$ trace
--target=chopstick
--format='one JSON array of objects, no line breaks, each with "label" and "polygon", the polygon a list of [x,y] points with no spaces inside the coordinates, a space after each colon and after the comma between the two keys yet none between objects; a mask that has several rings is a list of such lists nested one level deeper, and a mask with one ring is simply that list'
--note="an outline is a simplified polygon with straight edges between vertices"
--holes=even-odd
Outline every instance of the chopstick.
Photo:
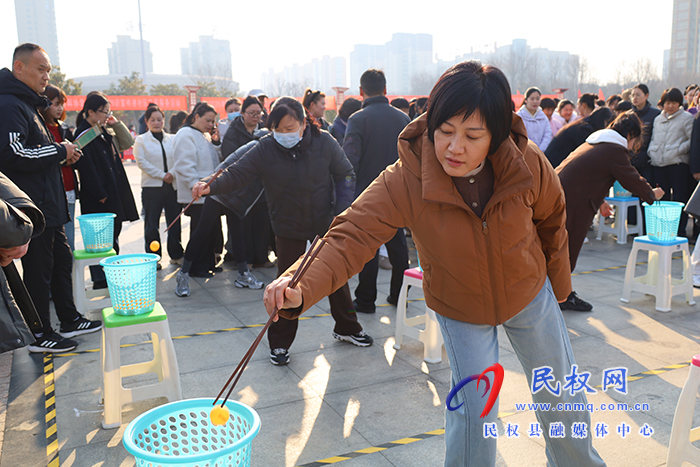
[{"label": "chopstick", "polygon": [[[194,203],[196,199],[193,198],[188,205],[183,208],[181,212],[171,223],[165,230],[164,232],[167,232],[180,218],[190,206]],[[213,181],[223,172],[224,168],[221,168],[212,176],[210,180],[206,183],[205,188],[210,186]]]},{"label": "chopstick", "polygon": [[[234,380],[220,406],[223,407],[228,399],[262,339],[276,316],[278,315],[279,309],[275,307],[267,322],[225,384],[212,405],[216,405],[224,392],[234,378]],[[299,267],[295,272],[288,286],[290,288],[295,288],[303,276],[326,242],[317,235],[303,258]]]}]

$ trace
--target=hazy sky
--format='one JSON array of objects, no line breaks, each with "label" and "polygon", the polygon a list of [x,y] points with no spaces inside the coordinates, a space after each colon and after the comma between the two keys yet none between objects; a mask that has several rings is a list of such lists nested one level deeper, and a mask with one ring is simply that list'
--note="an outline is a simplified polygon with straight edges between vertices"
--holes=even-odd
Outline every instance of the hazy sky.
[{"label": "hazy sky", "polygon": [[[648,57],[656,64],[661,75],[664,48],[670,48],[673,0],[591,0],[584,2],[545,0],[528,2],[496,0],[481,1],[445,0],[436,2],[357,0],[341,2],[324,0],[315,2],[270,0],[258,2],[160,0],[141,0],[144,40],[150,41],[155,73],[180,74],[180,49],[203,34],[230,40],[233,58],[233,77],[244,91],[260,86],[260,74],[272,68],[279,72],[285,65],[302,64],[322,55],[349,57],[355,43],[382,44],[390,40],[393,32],[428,33],[433,35],[433,52],[443,59],[450,59],[471,49],[482,50],[508,44],[515,38],[525,38],[530,46],[566,51],[587,57],[601,83],[615,78],[615,72],[622,60],[632,62],[641,57]],[[55,0],[61,69],[70,77],[108,73],[107,49],[120,33],[138,38],[138,17],[137,0],[123,0],[113,3],[90,0]],[[0,0],[0,67],[10,66],[12,51],[18,40],[13,0]]]}]

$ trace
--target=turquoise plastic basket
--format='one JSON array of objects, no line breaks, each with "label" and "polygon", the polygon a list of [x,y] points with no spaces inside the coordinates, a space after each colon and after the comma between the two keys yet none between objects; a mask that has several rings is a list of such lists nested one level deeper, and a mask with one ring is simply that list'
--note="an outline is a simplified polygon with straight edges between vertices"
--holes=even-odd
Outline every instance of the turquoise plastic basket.
[{"label": "turquoise plastic basket", "polygon": [[645,215],[645,223],[647,234],[652,240],[659,241],[671,241],[676,238],[679,226],[681,213],[685,203],[669,201],[658,201],[650,205],[644,203]]},{"label": "turquoise plastic basket", "polygon": [[613,187],[613,189],[614,197],[621,198],[627,198],[632,197],[632,193],[628,191],[623,187],[622,186],[619,181],[615,181]]},{"label": "turquoise plastic basket", "polygon": [[123,438],[123,443],[127,451],[135,457],[137,467],[222,467],[227,466],[250,467],[251,443],[260,430],[260,418],[254,409],[242,403],[235,401],[226,401],[230,414],[227,424],[223,426],[216,426],[211,423],[209,416],[214,400],[207,398],[177,401],[152,409],[136,418],[127,426]]},{"label": "turquoise plastic basket", "polygon": [[94,214],[85,214],[77,216],[83,240],[84,248],[87,252],[98,253],[110,251],[113,247],[114,220],[117,214],[109,213],[96,213]]},{"label": "turquoise plastic basket", "polygon": [[147,313],[153,310],[155,305],[157,263],[160,259],[159,255],[142,253],[144,254],[133,254],[119,255],[102,259],[100,263],[104,269],[114,313],[121,315],[137,315]]}]

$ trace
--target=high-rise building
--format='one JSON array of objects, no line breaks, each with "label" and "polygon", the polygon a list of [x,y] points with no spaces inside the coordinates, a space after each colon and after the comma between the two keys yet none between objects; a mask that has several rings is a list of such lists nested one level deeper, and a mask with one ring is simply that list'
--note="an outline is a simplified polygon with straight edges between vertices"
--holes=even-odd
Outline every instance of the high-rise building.
[{"label": "high-rise building", "polygon": [[58,46],[57,32],[55,16],[54,0],[15,0],[15,8],[18,36],[18,43],[33,43],[39,45],[48,53],[51,63],[55,66],[60,65]]},{"label": "high-rise building", "polygon": [[319,59],[314,59],[309,63],[303,65],[295,64],[291,66],[287,66],[280,72],[276,72],[272,69],[262,75],[261,80],[262,89],[269,93],[295,94],[307,87],[329,94],[334,94],[332,87],[337,86],[346,87],[347,75],[346,61],[344,57],[331,57],[326,55]]},{"label": "high-rise building", "polygon": [[[117,35],[117,42],[112,42],[112,46],[108,50],[109,73],[129,75],[133,72],[137,72],[142,75],[143,71],[140,41],[124,35]],[[144,41],[143,48],[145,63],[145,73],[153,73],[153,56],[150,50],[150,42]],[[142,76],[143,80],[147,77]]]},{"label": "high-rise building", "polygon": [[673,0],[672,34],[671,45],[669,60],[669,75],[679,75],[685,73],[690,73],[695,74],[700,72],[700,65],[698,45],[700,38],[700,1],[696,0]]},{"label": "high-rise building", "polygon": [[216,39],[212,36],[200,36],[198,42],[190,42],[189,47],[180,49],[181,53],[181,67],[183,75],[197,75],[232,79],[232,59],[230,45],[229,41]]},{"label": "high-rise building", "polygon": [[407,94],[412,92],[412,83],[414,79],[424,74],[433,72],[432,55],[432,34],[422,34],[395,33],[390,41],[383,45],[374,45],[358,44],[350,54],[351,88],[352,92],[358,91],[360,78],[363,72],[370,68],[382,69],[385,73],[387,81],[387,91],[391,94]]}]

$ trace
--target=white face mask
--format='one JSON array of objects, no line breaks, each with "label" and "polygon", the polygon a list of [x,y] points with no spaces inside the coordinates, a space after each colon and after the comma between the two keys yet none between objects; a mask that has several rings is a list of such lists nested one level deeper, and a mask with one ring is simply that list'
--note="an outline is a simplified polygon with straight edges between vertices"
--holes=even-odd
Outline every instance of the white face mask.
[{"label": "white face mask", "polygon": [[273,131],[273,136],[278,143],[284,147],[290,149],[298,144],[302,138],[299,132],[284,133]]}]

